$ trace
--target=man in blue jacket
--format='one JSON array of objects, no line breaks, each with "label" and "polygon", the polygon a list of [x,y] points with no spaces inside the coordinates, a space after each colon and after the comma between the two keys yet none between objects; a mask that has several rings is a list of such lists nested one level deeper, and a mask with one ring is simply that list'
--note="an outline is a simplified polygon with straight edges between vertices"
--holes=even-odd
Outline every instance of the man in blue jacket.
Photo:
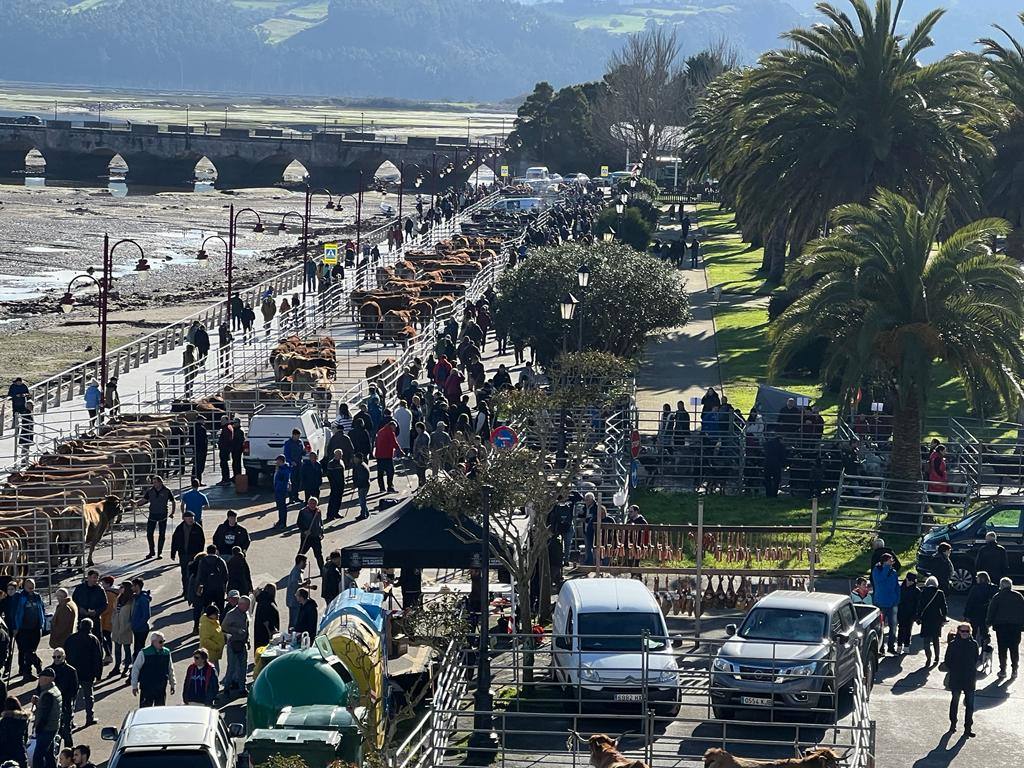
[{"label": "man in blue jacket", "polygon": [[138,577],[132,580],[134,599],[130,620],[134,641],[134,655],[137,656],[145,648],[150,630],[151,608],[151,592],[144,589],[144,580]]},{"label": "man in blue jacket", "polygon": [[45,623],[45,612],[43,602],[40,596],[35,590],[34,579],[25,578],[14,612],[14,624],[12,629],[19,654],[19,669],[22,676],[27,680],[35,679],[31,672],[33,666],[38,673],[41,668],[41,661],[36,653]]},{"label": "man in blue jacket", "polygon": [[887,647],[890,654],[895,654],[897,608],[900,598],[899,576],[893,566],[893,559],[891,555],[885,553],[880,560],[872,569],[871,573],[873,593],[873,603],[881,612],[886,622],[888,630],[887,639]]},{"label": "man in blue jacket", "polygon": [[276,466],[273,478],[273,484],[275,500],[278,513],[278,520],[274,527],[282,529],[287,526],[287,508],[292,469],[287,462],[285,455],[281,454],[276,457]]}]

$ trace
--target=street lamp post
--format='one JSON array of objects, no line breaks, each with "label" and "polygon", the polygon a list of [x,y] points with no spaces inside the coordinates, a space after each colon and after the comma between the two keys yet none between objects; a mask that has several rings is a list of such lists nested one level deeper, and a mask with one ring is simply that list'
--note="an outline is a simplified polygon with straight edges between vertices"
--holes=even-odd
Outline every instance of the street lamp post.
[{"label": "street lamp post", "polygon": [[432,153],[431,175],[432,179],[431,206],[429,207],[433,208],[435,204],[435,200],[437,192],[437,157],[436,153]]},{"label": "street lamp post", "polygon": [[580,290],[579,324],[578,337],[578,351],[582,353],[583,347],[583,331],[584,317],[583,300],[590,281],[590,272],[585,263],[579,267],[577,274],[578,282],[578,286]]},{"label": "street lamp post", "polygon": [[356,246],[357,260],[361,254],[361,226],[363,195],[363,171],[360,170],[358,176],[358,192],[357,201],[356,224]]},{"label": "street lamp post", "polygon": [[[327,194],[328,200],[324,208],[331,210],[335,208],[334,200],[330,191],[325,188],[312,189],[307,182],[305,191],[304,210],[302,221],[303,289],[303,301],[306,297],[306,266],[309,260],[308,247],[311,215],[312,195],[317,194]],[[284,217],[283,216],[279,231],[285,231]]]},{"label": "street lamp post", "polygon": [[403,213],[403,205],[404,183],[405,161],[402,160],[399,167],[400,173],[398,188],[398,220],[401,224]]},{"label": "street lamp post", "polygon": [[[563,341],[562,350],[563,358],[568,352],[568,337],[577,303],[576,298],[570,293],[565,293],[560,301],[560,315],[563,322]],[[566,415],[565,398],[561,397],[560,420],[558,448],[558,459],[564,463],[566,452],[566,432],[565,427]],[[563,366],[563,378],[565,373]]]},{"label": "street lamp post", "polygon": [[95,277],[91,266],[86,273],[76,276],[69,282],[66,292],[60,301],[60,307],[63,313],[72,312],[75,303],[73,292],[74,284],[82,280],[91,281],[98,288],[98,318],[101,334],[100,369],[99,375],[101,388],[106,386],[108,373],[107,356],[109,301],[113,280],[113,259],[116,249],[121,245],[130,244],[137,248],[140,256],[135,267],[135,271],[144,274],[150,270],[150,265],[147,260],[143,248],[133,239],[127,238],[117,241],[112,247],[109,242],[109,235],[105,233],[104,238],[102,270],[99,278]]},{"label": "street lamp post", "polygon": [[252,231],[259,234],[264,231],[261,218],[258,212],[251,208],[243,208],[236,213],[232,202],[229,209],[229,229],[227,245],[226,262],[227,289],[226,296],[228,319],[230,323],[231,317],[232,283],[233,277],[233,254],[237,231],[237,220],[245,213],[252,213],[256,218],[257,222]]},{"label": "street lamp post", "polygon": [[490,534],[490,518],[493,488],[487,484],[481,487],[481,497],[482,527],[480,559],[480,602],[476,609],[480,611],[476,690],[474,694],[474,732],[471,738],[471,750],[479,755],[482,752],[493,752],[496,748],[493,735],[493,698],[491,694],[491,673],[489,657],[489,604]]}]

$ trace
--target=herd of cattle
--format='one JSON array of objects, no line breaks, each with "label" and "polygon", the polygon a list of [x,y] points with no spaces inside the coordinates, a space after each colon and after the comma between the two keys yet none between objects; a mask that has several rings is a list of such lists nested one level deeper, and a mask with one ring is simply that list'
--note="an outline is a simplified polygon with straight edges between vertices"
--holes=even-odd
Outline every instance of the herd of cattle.
[{"label": "herd of cattle", "polygon": [[[187,472],[196,420],[203,419],[208,429],[214,432],[221,416],[251,409],[255,400],[291,400],[310,395],[324,410],[328,409],[338,372],[334,340],[328,336],[306,340],[294,335],[283,338],[274,348],[268,361],[275,384],[254,390],[228,384],[219,396],[173,403],[171,413],[119,413],[94,430],[58,444],[22,470],[9,475],[0,489],[0,570],[15,577],[51,574],[63,567],[81,566],[82,554],[89,565],[104,534],[134,507],[155,474],[171,479]],[[435,315],[449,314],[458,304],[471,281],[502,251],[502,240],[458,236],[437,244],[433,252],[412,252],[394,266],[379,269],[377,289],[352,291],[352,305],[364,337],[407,346]],[[385,374],[397,361],[388,357],[365,370],[370,379]]]},{"label": "herd of cattle", "polygon": [[154,475],[169,477],[182,475],[187,468],[195,422],[202,418],[211,429],[225,411],[221,398],[209,398],[195,402],[175,402],[171,414],[121,413],[109,419],[108,423],[76,438],[58,444],[22,470],[9,474],[0,491],[0,566],[7,575],[21,576],[50,574],[64,565],[78,565],[84,548],[87,552],[87,563],[91,564],[93,553],[109,526],[119,522],[124,512],[133,508]]},{"label": "herd of cattle", "polygon": [[466,291],[469,283],[502,251],[502,241],[457,236],[436,245],[434,252],[410,252],[392,267],[382,267],[377,270],[377,289],[353,291],[351,304],[358,317],[360,331],[366,339],[377,339],[386,344],[408,345],[435,315],[442,314],[453,308]]}]

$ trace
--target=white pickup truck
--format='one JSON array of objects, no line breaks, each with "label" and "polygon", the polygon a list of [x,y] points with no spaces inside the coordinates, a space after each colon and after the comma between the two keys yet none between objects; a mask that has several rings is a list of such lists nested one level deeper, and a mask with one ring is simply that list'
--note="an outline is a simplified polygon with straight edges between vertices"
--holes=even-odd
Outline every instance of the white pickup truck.
[{"label": "white pickup truck", "polygon": [[243,449],[243,464],[250,479],[250,485],[254,487],[258,484],[260,472],[266,472],[272,475],[276,457],[283,453],[284,444],[291,436],[292,430],[298,429],[306,452],[315,451],[320,458],[324,458],[325,450],[330,438],[330,430],[324,423],[318,411],[307,403],[285,403],[281,404],[266,404],[257,408],[251,417]]}]

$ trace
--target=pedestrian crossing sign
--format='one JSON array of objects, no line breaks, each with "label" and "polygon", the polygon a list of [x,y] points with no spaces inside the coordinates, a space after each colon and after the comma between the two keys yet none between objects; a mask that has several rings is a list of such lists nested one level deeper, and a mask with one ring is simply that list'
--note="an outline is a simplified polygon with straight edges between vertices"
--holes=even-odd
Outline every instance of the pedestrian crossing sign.
[{"label": "pedestrian crossing sign", "polygon": [[600,169],[600,177],[604,178],[609,176],[609,166],[603,164]]},{"label": "pedestrian crossing sign", "polygon": [[336,265],[338,262],[338,243],[324,243],[323,259],[323,263],[329,265]]},{"label": "pedestrian crossing sign", "polygon": [[509,165],[502,165],[500,168],[500,177],[509,177]]}]

